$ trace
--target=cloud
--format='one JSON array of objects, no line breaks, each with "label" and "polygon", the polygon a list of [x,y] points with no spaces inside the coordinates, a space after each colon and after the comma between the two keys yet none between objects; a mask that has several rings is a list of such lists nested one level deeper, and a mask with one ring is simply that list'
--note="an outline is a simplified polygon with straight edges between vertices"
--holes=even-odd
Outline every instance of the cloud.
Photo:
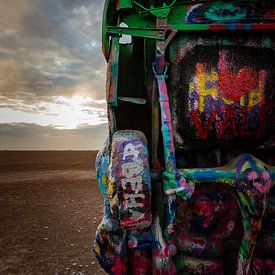
[{"label": "cloud", "polygon": [[0,118],[2,123],[24,122],[31,123],[36,123],[38,120],[40,125],[44,126],[51,125],[57,128],[65,128],[69,129],[76,128],[82,124],[98,125],[107,122],[107,114],[104,100],[94,100],[88,97],[76,96],[70,98],[59,96],[53,96],[46,99],[47,100],[33,102],[30,106],[26,100],[12,99],[2,96],[0,96],[1,101],[0,104]]},{"label": "cloud", "polygon": [[83,125],[76,129],[64,130],[66,129],[57,129],[49,126],[45,127],[34,124],[18,123],[10,124],[0,124],[0,137],[1,141],[0,146],[0,150],[96,150],[101,148],[107,136],[107,124],[103,124],[96,126],[88,126]]},{"label": "cloud", "polygon": [[101,25],[104,0],[26,0],[22,1],[14,0],[0,2],[0,133],[2,149],[97,149],[104,139],[103,137],[106,130],[106,120],[105,87],[105,61],[101,52]]},{"label": "cloud", "polygon": [[[101,40],[100,35],[102,11],[104,1],[84,0],[75,1],[71,0],[42,0],[27,0],[23,1],[12,0],[1,2],[0,6],[0,94],[12,98],[24,98],[24,93],[30,93],[34,95],[33,100],[52,95],[59,96],[70,96],[80,92],[92,98],[103,99],[105,82],[105,63],[101,51]],[[28,98],[30,105],[32,101]]]}]

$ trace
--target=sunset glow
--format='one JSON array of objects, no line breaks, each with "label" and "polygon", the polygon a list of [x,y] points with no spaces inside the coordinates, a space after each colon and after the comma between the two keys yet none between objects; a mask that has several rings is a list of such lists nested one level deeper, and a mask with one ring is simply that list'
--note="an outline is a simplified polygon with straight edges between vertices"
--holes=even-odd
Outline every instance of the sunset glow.
[{"label": "sunset glow", "polygon": [[[31,149],[33,145],[37,144],[35,149],[44,148],[81,149],[100,148],[107,133],[107,122],[105,97],[106,65],[101,49],[101,25],[104,1],[98,0],[73,0],[23,1],[12,0],[1,2],[0,7],[0,137],[1,141],[0,149]],[[61,136],[66,130],[66,140],[61,144],[57,137]],[[41,143],[44,136],[48,138]]]},{"label": "sunset glow", "polygon": [[69,98],[61,96],[53,96],[50,101],[42,101],[35,103],[30,106],[21,100],[10,100],[9,107],[1,106],[0,113],[2,123],[18,123],[22,122],[29,123],[33,123],[44,126],[52,126],[58,129],[73,129],[85,125],[98,125],[107,122],[106,115],[105,100],[94,100],[88,97],[76,96]]}]

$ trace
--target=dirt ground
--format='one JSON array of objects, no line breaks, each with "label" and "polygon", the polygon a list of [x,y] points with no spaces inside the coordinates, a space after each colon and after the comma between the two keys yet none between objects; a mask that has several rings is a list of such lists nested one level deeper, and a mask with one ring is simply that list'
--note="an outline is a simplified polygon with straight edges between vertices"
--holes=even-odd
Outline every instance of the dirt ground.
[{"label": "dirt ground", "polygon": [[92,245],[96,229],[101,220],[103,201],[96,182],[94,164],[96,152],[92,151],[56,151],[30,152],[0,151],[0,274],[36,274],[76,274],[80,275],[87,274],[105,274],[98,264],[92,250]]}]

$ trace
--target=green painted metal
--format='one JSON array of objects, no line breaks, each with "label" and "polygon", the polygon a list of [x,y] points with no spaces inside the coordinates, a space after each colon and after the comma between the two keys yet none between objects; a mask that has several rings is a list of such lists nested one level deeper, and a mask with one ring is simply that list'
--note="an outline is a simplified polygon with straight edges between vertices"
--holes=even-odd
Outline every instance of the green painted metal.
[{"label": "green painted metal", "polygon": [[[248,30],[252,30],[260,24],[238,24],[238,29],[228,28],[228,24],[218,24],[214,25],[206,24],[178,24],[176,25],[166,25],[161,28],[133,28],[129,27],[127,28],[123,27],[107,26],[106,29],[107,33],[111,35],[131,35],[137,37],[151,38],[158,40],[165,40],[165,31],[167,30],[176,31],[174,32],[181,31],[189,32],[198,31],[203,31],[212,30],[220,31]],[[259,26],[261,30],[266,30],[275,29],[275,25],[272,26],[267,24]],[[210,26],[215,26],[216,28],[211,29]]]},{"label": "green painted metal", "polygon": [[119,0],[118,2],[117,9],[121,9],[132,8],[132,1],[130,0]]},{"label": "green painted metal", "polygon": [[107,25],[106,30],[108,34],[117,35],[132,35],[132,36],[148,38],[164,40],[164,30],[160,29],[150,29],[134,28],[116,27],[112,26],[108,26]]},{"label": "green painted metal", "polygon": [[[236,16],[232,16],[228,15],[226,18],[227,23],[216,24],[218,28],[214,29],[212,24],[195,24],[185,23],[185,20],[187,12],[187,4],[194,4],[194,1],[175,0],[169,5],[164,3],[162,6],[158,7],[153,4],[147,7],[143,6],[139,1],[129,0],[120,0],[116,1],[107,0],[106,2],[103,16],[102,41],[104,55],[108,60],[109,44],[109,37],[115,35],[131,35],[137,37],[151,38],[157,40],[165,40],[165,36],[164,33],[167,29],[175,31],[196,31],[219,30],[234,30],[234,27],[230,28],[227,24],[236,22]],[[219,1],[199,1],[195,3],[214,2],[213,8],[223,7],[232,8],[232,4]],[[233,1],[236,2],[246,2],[253,3],[261,2],[261,5],[274,6],[274,1],[260,1],[256,0],[252,1],[245,0],[243,1]],[[238,24],[238,29],[245,30],[253,30],[256,25],[252,24]],[[166,18],[167,25],[156,28],[156,19],[163,19]],[[261,30],[268,29],[275,29],[275,27],[271,27],[262,23]],[[119,21],[120,10],[124,10],[125,9],[130,10],[125,15],[125,12]],[[128,28],[119,27],[121,22],[125,22],[128,26]],[[243,14],[239,14],[240,16],[244,16]]]},{"label": "green painted metal", "polygon": [[174,0],[170,5],[168,5],[165,3],[160,7],[154,7],[152,6],[148,9],[144,8],[143,7],[144,11],[141,11],[140,14],[143,15],[149,12],[149,13],[153,15],[157,18],[160,19],[167,18],[167,17],[171,11],[171,10],[173,6],[177,1],[178,0]]}]

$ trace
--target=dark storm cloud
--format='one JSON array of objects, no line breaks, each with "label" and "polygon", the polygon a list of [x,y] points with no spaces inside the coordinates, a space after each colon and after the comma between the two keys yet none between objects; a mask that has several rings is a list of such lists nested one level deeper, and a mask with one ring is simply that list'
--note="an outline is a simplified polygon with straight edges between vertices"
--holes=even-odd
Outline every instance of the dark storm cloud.
[{"label": "dark storm cloud", "polygon": [[105,65],[101,52],[100,34],[102,11],[104,0],[26,0],[22,1],[16,0],[10,0],[0,2],[0,95],[14,99],[24,100],[30,104],[42,98],[48,100],[52,96],[70,96],[80,92],[93,98],[104,98]]},{"label": "dark storm cloud", "polygon": [[18,123],[14,124],[0,124],[0,137],[1,141],[0,146],[0,150],[76,150],[92,150],[99,149],[102,145],[106,137],[107,129],[107,125],[105,124],[94,126],[83,125],[77,129],[67,130],[56,129],[49,126],[45,127],[34,124]]}]

